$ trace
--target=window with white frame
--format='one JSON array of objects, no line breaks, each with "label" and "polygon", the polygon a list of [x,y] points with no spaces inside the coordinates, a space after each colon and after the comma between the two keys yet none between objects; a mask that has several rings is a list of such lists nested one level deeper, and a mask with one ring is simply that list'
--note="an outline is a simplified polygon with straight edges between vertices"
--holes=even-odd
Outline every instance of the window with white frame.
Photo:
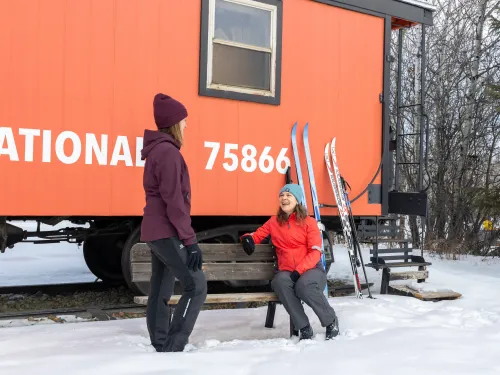
[{"label": "window with white frame", "polygon": [[202,33],[207,37],[202,39],[202,46],[200,86],[200,94],[234,99],[255,101],[272,104],[279,104],[280,96],[282,0],[205,0],[203,10]]}]

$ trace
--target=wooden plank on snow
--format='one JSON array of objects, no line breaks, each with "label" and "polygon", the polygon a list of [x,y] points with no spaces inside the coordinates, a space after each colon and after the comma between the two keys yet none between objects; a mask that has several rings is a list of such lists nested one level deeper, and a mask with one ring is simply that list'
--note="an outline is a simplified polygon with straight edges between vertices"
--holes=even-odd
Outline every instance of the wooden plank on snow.
[{"label": "wooden plank on snow", "polygon": [[427,270],[423,271],[417,271],[397,272],[391,272],[390,276],[390,280],[398,280],[419,279],[427,279],[429,276],[429,272],[430,271]]},{"label": "wooden plank on snow", "polygon": [[393,294],[407,296],[411,296],[419,299],[425,301],[453,300],[461,297],[461,294],[453,291],[441,291],[435,292],[419,291],[415,290],[403,285],[389,285],[388,290],[389,294]]}]

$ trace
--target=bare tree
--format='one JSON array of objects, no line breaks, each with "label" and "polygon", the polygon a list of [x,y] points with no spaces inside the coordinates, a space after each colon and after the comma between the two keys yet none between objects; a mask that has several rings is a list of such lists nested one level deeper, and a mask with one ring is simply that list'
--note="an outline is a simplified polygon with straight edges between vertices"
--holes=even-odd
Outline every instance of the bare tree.
[{"label": "bare tree", "polygon": [[[404,30],[404,46],[401,91],[402,100],[400,129],[405,136],[400,138],[401,162],[410,163],[418,160],[422,153],[428,153],[429,161],[424,174],[424,188],[428,188],[429,198],[429,214],[425,241],[436,241],[456,250],[477,252],[482,225],[489,212],[485,207],[477,204],[482,193],[499,185],[499,152],[500,129],[498,106],[498,99],[486,89],[494,82],[500,82],[499,60],[500,34],[492,25],[500,3],[496,0],[434,0],[437,9],[434,26],[426,29],[426,46],[427,56],[425,70],[425,109],[429,133],[428,149],[420,150],[419,143],[420,123],[420,85],[419,52],[421,27]],[[417,165],[402,164],[400,189],[414,191],[418,190]],[[410,217],[409,222],[414,244],[419,244],[420,231],[416,217]],[[393,64],[391,68],[392,82],[396,82],[397,64]],[[397,33],[395,33],[392,48],[393,56],[397,55]],[[396,127],[396,105],[391,116],[391,127]],[[396,95],[395,83],[390,91]],[[418,54],[410,54],[417,49]]]}]

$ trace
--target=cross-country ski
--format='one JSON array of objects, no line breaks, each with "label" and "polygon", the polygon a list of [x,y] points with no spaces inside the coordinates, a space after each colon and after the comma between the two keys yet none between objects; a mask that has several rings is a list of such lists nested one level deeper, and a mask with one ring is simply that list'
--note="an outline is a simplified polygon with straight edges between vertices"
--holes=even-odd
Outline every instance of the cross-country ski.
[{"label": "cross-country ski", "polygon": [[335,158],[333,158],[333,168],[330,159],[330,152],[335,156],[335,137],[332,141],[330,150],[330,142],[325,146],[324,155],[325,161],[329,176],[331,185],[337,204],[340,219],[341,219],[342,228],[349,255],[355,290],[355,296],[358,298],[363,298],[361,290],[361,286],[357,269],[357,264],[355,254],[355,247],[352,235],[352,230],[349,218],[349,213],[345,201],[342,187],[339,183],[338,173],[338,169]]},{"label": "cross-country ski", "polygon": [[[321,217],[319,208],[319,204],[314,172],[309,143],[309,123],[306,123],[303,132],[303,137],[306,160],[309,178],[309,182],[311,195],[312,199],[314,216],[317,221],[318,226],[320,230],[321,244],[321,261],[326,272],[327,268],[325,258],[324,234],[325,228],[321,221]],[[327,298],[328,296],[328,289],[327,284],[324,289],[324,293]]]},{"label": "cross-country ski", "polygon": [[297,127],[298,123],[296,121],[292,128],[291,136],[292,142],[292,146],[293,152],[296,171],[299,186],[301,187],[303,195],[303,199],[301,202],[307,210],[307,202],[305,192],[304,183],[302,175],[301,165],[300,160],[300,156],[297,144]]}]

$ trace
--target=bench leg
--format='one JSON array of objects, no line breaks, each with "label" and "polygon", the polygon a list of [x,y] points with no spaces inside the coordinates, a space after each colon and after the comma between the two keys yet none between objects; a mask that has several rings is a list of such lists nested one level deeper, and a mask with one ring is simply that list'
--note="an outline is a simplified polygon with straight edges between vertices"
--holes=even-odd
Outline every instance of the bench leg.
[{"label": "bench leg", "polygon": [[[426,266],[419,266],[418,269],[420,271],[424,271],[426,270]],[[425,282],[425,279],[417,279],[417,283],[421,283]]]},{"label": "bench leg", "polygon": [[267,328],[273,328],[275,315],[276,307],[276,302],[268,302],[268,308],[266,317],[265,326]]},{"label": "bench leg", "polygon": [[390,272],[389,268],[384,268],[382,272],[381,288],[380,293],[383,294],[387,294],[388,292],[388,288],[390,280]]},{"label": "bench leg", "polygon": [[299,336],[299,331],[295,329],[294,325],[293,324],[291,317],[290,320],[290,337],[297,336]]}]

